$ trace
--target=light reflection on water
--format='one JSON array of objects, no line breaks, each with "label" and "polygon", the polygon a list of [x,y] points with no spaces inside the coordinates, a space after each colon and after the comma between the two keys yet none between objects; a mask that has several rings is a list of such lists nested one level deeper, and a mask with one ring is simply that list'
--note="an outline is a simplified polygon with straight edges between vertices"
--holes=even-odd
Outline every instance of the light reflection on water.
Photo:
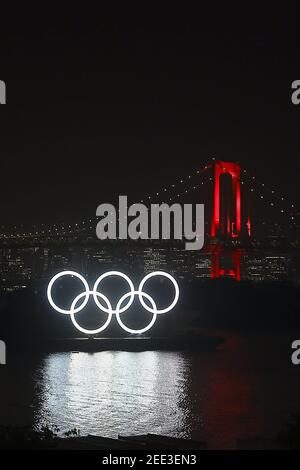
[{"label": "light reflection on water", "polygon": [[75,427],[80,429],[82,434],[92,433],[115,437],[119,434],[133,434],[150,432],[190,437],[189,421],[189,411],[187,407],[187,391],[188,359],[177,353],[148,351],[144,352],[115,352],[105,351],[91,354],[87,353],[59,353],[48,355],[42,367],[40,398],[41,405],[35,416],[35,422],[45,424],[58,424],[62,432]]},{"label": "light reflection on water", "polygon": [[33,423],[38,427],[45,425],[56,425],[64,432],[76,427],[84,435],[88,433],[117,438],[118,434],[128,435],[154,433],[192,438],[206,441],[210,448],[234,448],[237,439],[260,436],[269,437],[280,431],[293,413],[300,413],[300,367],[293,366],[290,359],[291,341],[297,337],[296,331],[284,337],[280,333],[247,335],[223,331],[225,342],[218,352],[177,352],[155,351],[136,352],[110,351],[92,353],[49,353],[42,357],[17,356],[13,358],[8,354],[8,365],[0,368],[0,424],[23,425]]}]

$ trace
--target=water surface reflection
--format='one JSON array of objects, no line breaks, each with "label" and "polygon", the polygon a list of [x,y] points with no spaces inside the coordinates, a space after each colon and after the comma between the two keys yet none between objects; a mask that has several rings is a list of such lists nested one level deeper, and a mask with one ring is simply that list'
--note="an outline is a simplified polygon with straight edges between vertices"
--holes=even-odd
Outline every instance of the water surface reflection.
[{"label": "water surface reflection", "polygon": [[0,368],[0,424],[24,425],[32,423],[36,426],[57,425],[63,432],[77,427],[83,435],[89,433],[117,438],[118,434],[133,434],[158,433],[173,436],[189,437],[207,442],[210,448],[234,448],[237,439],[273,435],[282,429],[292,413],[300,413],[300,384],[299,367],[293,366],[290,359],[290,342],[298,336],[294,331],[287,335],[275,334],[244,334],[223,331],[214,333],[225,337],[225,344],[216,352],[177,352],[155,351],[136,352],[110,351],[93,353],[51,353],[41,357],[18,356],[14,358],[8,355],[8,365]]},{"label": "water surface reflection", "polygon": [[188,379],[189,359],[178,353],[150,351],[142,352],[117,352],[105,351],[91,354],[87,353],[58,353],[49,355],[45,358],[42,371],[40,396],[41,405],[36,414],[35,422],[59,424],[62,431],[75,427],[80,428],[81,433],[95,433],[113,437],[119,434],[145,433],[145,430],[171,435],[190,436],[188,402]]}]

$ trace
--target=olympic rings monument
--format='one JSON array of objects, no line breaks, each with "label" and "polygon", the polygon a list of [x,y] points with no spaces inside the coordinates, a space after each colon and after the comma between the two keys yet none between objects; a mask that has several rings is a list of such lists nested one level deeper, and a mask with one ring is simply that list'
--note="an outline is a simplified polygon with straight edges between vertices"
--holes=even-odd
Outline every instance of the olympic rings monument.
[{"label": "olympic rings monument", "polygon": [[[157,271],[147,274],[141,281],[136,290],[130,278],[125,274],[119,271],[109,271],[99,276],[95,282],[91,290],[85,278],[77,272],[68,270],[70,271],[63,271],[55,275],[50,281],[47,288],[47,297],[50,304],[54,310],[63,315],[69,315],[72,323],[77,330],[86,335],[92,336],[102,332],[109,326],[114,314],[121,329],[132,335],[140,335],[150,330],[153,326],[159,316],[171,311],[177,303],[179,298],[179,287],[176,280],[168,273],[161,271]],[[66,276],[77,277],[82,283],[84,290],[73,299],[70,309],[66,309],[59,306],[54,302],[52,290],[56,282],[61,278]],[[174,291],[174,296],[172,302],[166,307],[158,310],[155,300],[144,290],[148,281],[155,277],[163,277],[168,279],[173,287]],[[130,308],[136,296],[139,300],[141,305],[144,309],[152,314],[151,320],[145,327],[138,329],[129,328],[122,319],[122,314]],[[109,299],[99,290],[101,282],[105,279],[112,276],[116,276],[124,279],[127,283],[130,290],[120,297],[115,308],[113,308]],[[96,307],[106,314],[107,318],[104,324],[97,328],[93,329],[87,329],[82,327],[79,323],[80,313],[86,306],[92,295]]]}]

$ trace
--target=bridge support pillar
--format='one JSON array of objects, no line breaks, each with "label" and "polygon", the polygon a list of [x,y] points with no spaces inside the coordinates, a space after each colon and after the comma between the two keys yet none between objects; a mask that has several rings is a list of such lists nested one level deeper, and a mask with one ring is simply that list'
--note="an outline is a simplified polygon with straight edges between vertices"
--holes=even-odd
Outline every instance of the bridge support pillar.
[{"label": "bridge support pillar", "polygon": [[[220,161],[216,160],[214,167],[214,203],[211,230],[211,238],[228,235],[231,239],[240,236],[241,228],[241,199],[240,176],[240,165],[237,163]],[[232,191],[234,203],[234,215],[232,218],[229,214],[229,210],[227,210],[227,218],[226,223],[221,224],[221,208],[220,177],[225,174],[231,175],[232,187]]]}]

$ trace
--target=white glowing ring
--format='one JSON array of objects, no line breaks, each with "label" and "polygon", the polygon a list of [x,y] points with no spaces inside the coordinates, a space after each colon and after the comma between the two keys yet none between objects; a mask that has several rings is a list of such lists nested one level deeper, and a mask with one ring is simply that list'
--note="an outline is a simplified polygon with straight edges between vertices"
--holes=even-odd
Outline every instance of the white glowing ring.
[{"label": "white glowing ring", "polygon": [[[105,330],[110,323],[112,318],[112,308],[110,303],[106,296],[105,296],[101,293],[97,292],[97,296],[101,297],[106,303],[108,307],[109,311],[107,320],[106,321],[102,326],[97,329],[91,330],[86,329],[80,326],[77,322],[75,318],[75,307],[80,298],[86,295],[85,293],[82,293],[77,296],[72,303],[71,308],[71,312],[70,314],[73,325],[80,331],[86,334],[96,334],[101,332]],[[89,291],[89,296],[93,294],[95,293],[93,291]]]},{"label": "white glowing ring", "polygon": [[[135,290],[132,282],[128,276],[118,271],[110,271],[101,275],[96,281],[92,290],[90,290],[87,281],[79,273],[72,271],[64,271],[55,275],[51,280],[47,288],[47,294],[49,302],[54,309],[59,312],[65,314],[70,314],[74,326],[80,331],[87,334],[96,334],[104,330],[110,323],[113,314],[116,314],[117,320],[122,329],[130,333],[136,334],[140,334],[150,329],[154,324],[158,314],[166,313],[172,309],[178,301],[179,295],[179,288],[175,279],[168,273],[161,271],[157,271],[146,275],[140,283],[138,290]],[[78,295],[74,300],[69,310],[63,309],[57,306],[53,300],[52,295],[52,287],[56,280],[65,275],[75,276],[81,280],[86,290]],[[151,296],[143,291],[144,284],[153,276],[160,276],[167,277],[173,283],[175,290],[175,294],[173,302],[166,308],[158,310],[156,304]],[[98,329],[92,330],[88,330],[80,326],[75,319],[75,314],[80,312],[86,305],[89,299],[90,295],[93,295],[94,300],[99,309],[107,313],[108,317],[104,325]],[[149,312],[153,314],[150,324],[143,328],[138,330],[134,330],[124,325],[120,318],[120,314],[126,311],[132,305],[135,295],[138,295],[141,305]],[[97,287],[102,280],[109,276],[119,276],[126,280],[130,288],[130,292],[123,295],[118,301],[116,309],[113,309],[111,304],[105,295],[97,291]],[[144,296],[151,303],[152,309],[144,302]],[[76,305],[83,296],[84,299],[80,306],[76,308]],[[107,307],[104,306],[99,302],[98,297],[103,299]],[[129,297],[129,300],[124,307],[121,307],[124,300]]]},{"label": "white glowing ring", "polygon": [[87,282],[83,276],[78,273],[74,271],[64,271],[57,274],[53,277],[49,283],[47,290],[47,295],[49,302],[54,309],[59,312],[65,314],[70,314],[72,310],[69,310],[63,309],[57,306],[53,300],[52,295],[52,289],[53,285],[60,277],[68,275],[77,277],[81,280],[85,288],[85,292],[82,294],[86,296],[85,297],[85,298],[81,305],[74,310],[74,314],[82,310],[86,305],[88,301],[89,297],[89,287]]},{"label": "white glowing ring", "polygon": [[[131,280],[128,276],[121,272],[117,271],[109,271],[99,276],[94,285],[93,290],[93,294],[96,305],[102,310],[107,313],[111,311],[105,307],[98,301],[97,294],[98,293],[97,289],[101,281],[107,277],[112,276],[118,276],[126,280],[130,288],[131,293],[129,291],[130,298],[126,305],[122,308],[120,309],[119,313],[121,313],[125,311],[132,305],[134,298],[134,290],[135,292],[134,286]],[[114,309],[116,310],[112,309],[112,313],[117,313],[118,308]]]},{"label": "white glowing ring", "polygon": [[121,311],[120,307],[123,302],[127,297],[131,295],[131,293],[124,294],[119,301],[116,308],[116,317],[118,322],[122,329],[130,333],[135,334],[141,334],[149,330],[154,324],[156,320],[157,316],[156,312],[153,310],[157,310],[156,304],[155,303],[152,297],[146,293],[137,291],[134,291],[133,295],[141,295],[147,298],[150,302],[152,304],[153,312],[152,311],[153,316],[151,321],[147,326],[143,328],[138,330],[134,330],[126,326],[121,320],[120,315]]},{"label": "white glowing ring", "polygon": [[[162,314],[172,310],[178,301],[179,297],[179,288],[177,283],[175,279],[169,274],[165,272],[161,271],[156,271],[145,276],[142,280],[139,286],[138,291],[139,295],[139,299],[144,308],[148,311],[152,313]],[[143,291],[144,284],[146,283],[148,279],[149,279],[155,276],[162,276],[167,278],[173,283],[175,290],[175,294],[173,302],[167,307],[163,309],[159,310],[155,309],[155,311],[149,307],[147,305],[144,301],[143,296],[144,292]]]}]

